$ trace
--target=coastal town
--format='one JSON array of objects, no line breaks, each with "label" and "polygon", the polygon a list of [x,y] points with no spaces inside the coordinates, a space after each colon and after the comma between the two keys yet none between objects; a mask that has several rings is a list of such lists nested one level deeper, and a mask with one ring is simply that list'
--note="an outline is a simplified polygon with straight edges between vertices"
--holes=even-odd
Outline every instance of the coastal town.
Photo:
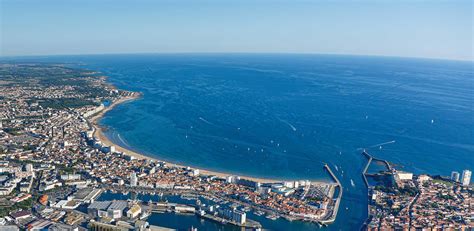
[{"label": "coastal town", "polygon": [[[98,121],[104,113],[120,103],[141,98],[140,93],[120,90],[107,83],[105,77],[96,72],[53,64],[31,64],[1,63],[0,68],[0,230],[169,230],[159,224],[148,224],[147,219],[151,213],[189,213],[211,221],[256,230],[264,228],[260,223],[247,217],[248,212],[274,220],[278,218],[311,222],[325,225],[335,221],[343,189],[337,179],[332,182],[313,182],[309,180],[284,181],[259,179],[209,171],[173,164],[147,157],[112,144],[104,135]],[[194,199],[194,203],[181,204],[164,201],[116,200],[97,200],[105,191],[132,192],[165,195],[175,195]],[[203,200],[213,201],[204,205]],[[331,170],[325,166],[331,175]]]},{"label": "coastal town", "polygon": [[[474,193],[473,188],[470,184],[472,171],[468,170],[464,170],[461,175],[459,172],[453,171],[450,177],[436,176],[432,176],[424,174],[419,175],[395,169],[389,162],[372,157],[371,155],[364,151],[364,155],[369,159],[368,163],[364,173],[364,178],[369,189],[368,219],[365,225],[368,230],[472,230],[474,227]],[[379,164],[385,166],[385,170],[373,171],[369,170],[371,164]]]}]

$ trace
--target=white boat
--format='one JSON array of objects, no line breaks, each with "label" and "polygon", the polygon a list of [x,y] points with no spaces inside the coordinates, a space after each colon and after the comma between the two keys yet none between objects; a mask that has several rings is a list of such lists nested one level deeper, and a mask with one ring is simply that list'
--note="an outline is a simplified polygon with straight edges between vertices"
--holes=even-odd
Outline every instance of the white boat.
[{"label": "white boat", "polygon": [[254,214],[258,216],[260,216],[264,215],[264,212],[260,211],[255,211]]},{"label": "white boat", "polygon": [[141,214],[143,215],[140,216],[140,220],[143,220],[149,217],[150,215],[150,213],[149,212],[145,212]]},{"label": "white boat", "polygon": [[272,215],[267,215],[266,218],[271,220],[275,220],[279,218],[279,216],[274,214],[270,214]]}]

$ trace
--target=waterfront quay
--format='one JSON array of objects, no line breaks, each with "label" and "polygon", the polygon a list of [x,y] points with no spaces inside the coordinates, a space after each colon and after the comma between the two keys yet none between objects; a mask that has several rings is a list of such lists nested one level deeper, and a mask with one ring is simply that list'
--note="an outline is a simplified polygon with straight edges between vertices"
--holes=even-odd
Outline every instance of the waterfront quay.
[{"label": "waterfront quay", "polygon": [[328,172],[332,178],[336,183],[336,187],[338,191],[338,195],[337,196],[334,200],[335,201],[334,206],[334,208],[331,214],[328,214],[328,217],[320,222],[321,224],[326,225],[335,222],[337,215],[339,207],[340,202],[342,198],[343,190],[343,189],[342,185],[338,179],[332,171],[330,167],[326,164],[325,163],[324,167]]},{"label": "waterfront quay", "polygon": [[[314,182],[305,179],[285,181],[273,180],[267,182],[253,178],[201,170],[194,168],[176,165],[126,152],[112,144],[107,144],[95,136],[97,129],[95,122],[105,111],[122,102],[140,97],[140,93],[120,90],[106,83],[106,77],[89,70],[81,70],[53,64],[0,64],[0,169],[0,225],[8,226],[11,230],[24,229],[43,229],[58,226],[62,229],[95,230],[105,229],[124,230],[156,230],[146,222],[147,213],[142,204],[131,201],[116,203],[112,201],[100,203],[94,201],[103,189],[156,193],[169,193],[200,196],[236,206],[202,207],[193,207],[200,217],[221,217],[227,222],[238,226],[260,228],[247,218],[245,213],[252,211],[265,214],[270,219],[282,218],[325,224],[333,222],[336,217],[342,190],[339,181],[335,178],[336,183]],[[340,195],[335,200],[333,195],[338,186]]]},{"label": "waterfront quay", "polygon": [[[151,213],[175,213],[184,215],[187,214],[195,215],[211,221],[223,224],[230,224],[252,230],[258,230],[262,228],[261,224],[242,216],[240,219],[234,219],[234,217],[225,217],[225,212],[229,210],[219,209],[214,213],[205,213],[204,210],[206,209],[205,205],[201,205],[200,203],[194,204],[187,204],[173,203],[166,201],[158,201],[154,202],[150,201],[146,202],[145,201],[129,200],[126,201],[122,200],[114,200],[112,201],[100,201],[93,203],[88,207],[88,211],[92,211],[92,217],[95,213],[99,214],[101,211],[94,211],[94,209],[101,209],[105,212],[113,210],[114,212],[118,205],[111,209],[111,204],[122,204],[125,209],[130,203],[134,206],[140,206],[142,215],[138,219],[146,219]],[[110,207],[103,206],[104,202]],[[126,215],[130,217],[130,213]],[[123,211],[119,211],[120,214]]]},{"label": "waterfront quay", "polygon": [[[143,210],[147,213],[169,213],[192,214],[216,222],[223,224],[229,224],[249,229],[257,230],[263,227],[257,222],[247,218],[245,213],[239,211],[240,217],[236,219],[232,216],[225,216],[225,212],[229,212],[233,213],[237,204],[233,204],[229,207],[224,207],[225,203],[222,203],[222,207],[218,202],[227,202],[207,193],[197,193],[187,190],[151,190],[148,188],[143,188],[135,187],[137,188],[123,187],[103,187],[102,190],[109,190],[113,192],[119,192],[125,194],[131,193],[140,194],[160,195],[160,197],[173,195],[173,196],[177,195],[184,199],[196,201],[193,203],[182,204],[165,201],[138,201],[141,205]],[[211,207],[201,203],[200,198],[217,202]]]}]

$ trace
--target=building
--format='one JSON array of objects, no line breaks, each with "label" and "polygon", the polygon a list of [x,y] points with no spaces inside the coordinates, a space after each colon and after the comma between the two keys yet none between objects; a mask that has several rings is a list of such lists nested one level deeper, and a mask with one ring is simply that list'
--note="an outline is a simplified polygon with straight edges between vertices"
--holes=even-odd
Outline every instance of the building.
[{"label": "building", "polygon": [[224,218],[230,220],[239,224],[245,224],[246,222],[246,213],[242,211],[238,210],[234,208],[235,209],[220,209],[218,210],[218,214]]},{"label": "building", "polygon": [[88,225],[88,229],[92,231],[126,231],[131,230],[125,227],[115,226],[117,225],[108,224],[92,220]]},{"label": "building", "polygon": [[106,217],[108,216],[108,212],[107,210],[111,203],[110,201],[96,201],[92,203],[91,203],[87,209],[89,215],[93,217]]},{"label": "building", "polygon": [[0,230],[5,231],[19,231],[20,229],[15,225],[2,225]]},{"label": "building", "polygon": [[102,192],[102,190],[100,189],[89,188],[85,188],[85,189],[78,190],[73,196],[74,196],[74,200],[79,201],[85,203],[91,203],[95,201],[95,199],[99,197]]},{"label": "building", "polygon": [[68,225],[59,223],[55,223],[48,227],[48,230],[51,231],[79,231],[79,228],[75,226],[72,226]]},{"label": "building", "polygon": [[33,165],[29,163],[25,165],[25,170],[28,172],[33,172],[34,170]]},{"label": "building", "polygon": [[79,174],[65,174],[60,176],[61,180],[70,181],[79,180],[81,179],[81,175]]},{"label": "building", "polygon": [[21,193],[19,194],[15,197],[9,200],[15,203],[17,203],[27,200],[33,196],[31,194],[27,194]]},{"label": "building", "polygon": [[190,173],[191,176],[199,176],[200,172],[200,170],[198,169],[193,169]]},{"label": "building", "polygon": [[48,201],[48,195],[44,194],[38,199],[38,200],[40,204],[45,205],[47,205]]},{"label": "building", "polygon": [[424,183],[422,182],[428,181],[432,179],[430,176],[422,174],[423,175],[419,175],[418,178],[418,182],[420,183]]},{"label": "building", "polygon": [[238,179],[238,177],[234,176],[227,176],[226,179],[226,183],[236,183]]},{"label": "building", "polygon": [[53,224],[53,222],[43,219],[39,219],[41,220],[37,220],[27,225],[27,229],[30,230],[50,230],[47,227]]},{"label": "building", "polygon": [[33,177],[29,177],[25,179],[21,182],[20,183],[20,192],[22,192],[29,193],[31,190],[33,182]]},{"label": "building", "polygon": [[31,215],[32,215],[30,211],[25,210],[21,210],[17,212],[15,212],[10,214],[11,217],[17,221],[23,219],[25,219],[31,217]]},{"label": "building", "polygon": [[239,179],[237,182],[237,184],[253,188],[257,189],[258,188],[262,185],[260,184],[262,183],[251,180],[245,179]]},{"label": "building", "polygon": [[451,180],[455,182],[459,182],[460,175],[459,172],[455,171],[452,171],[451,176]]},{"label": "building", "polygon": [[121,218],[124,212],[124,211],[128,206],[128,205],[127,201],[113,201],[109,206],[107,209],[108,217],[112,218],[117,219]]},{"label": "building", "polygon": [[245,224],[246,222],[246,213],[242,211],[236,210],[234,210],[232,216],[232,220],[239,224]]},{"label": "building", "polygon": [[134,204],[127,212],[127,217],[130,218],[134,218],[138,216],[141,212],[141,208],[138,204]]},{"label": "building", "polygon": [[413,173],[405,172],[401,171],[397,171],[397,173],[396,173],[399,180],[412,180],[413,176]]},{"label": "building", "polygon": [[461,182],[463,186],[468,186],[470,183],[472,172],[469,170],[463,170],[462,175],[462,180]]},{"label": "building", "polygon": [[132,187],[136,187],[138,182],[137,176],[135,172],[132,172],[130,176],[130,186]]}]

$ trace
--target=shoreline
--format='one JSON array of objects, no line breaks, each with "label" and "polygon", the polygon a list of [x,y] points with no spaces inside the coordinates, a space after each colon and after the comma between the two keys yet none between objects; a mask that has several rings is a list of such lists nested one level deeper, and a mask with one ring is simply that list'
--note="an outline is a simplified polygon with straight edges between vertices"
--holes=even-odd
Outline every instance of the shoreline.
[{"label": "shoreline", "polygon": [[[108,106],[90,118],[88,119],[94,129],[93,136],[107,146],[114,146],[116,151],[121,152],[125,154],[141,160],[144,159],[164,162],[172,166],[184,168],[188,167],[200,170],[200,174],[207,175],[214,175],[218,177],[224,178],[228,176],[238,176],[241,178],[261,183],[276,183],[288,181],[299,181],[295,180],[272,179],[257,177],[248,176],[236,174],[222,172],[198,168],[191,166],[186,166],[162,160],[152,157],[143,154],[129,149],[119,145],[113,142],[106,136],[104,132],[104,128],[99,124],[100,119],[109,111],[113,109],[117,105],[130,101],[138,99],[142,96],[139,95],[133,96],[126,96],[114,101]],[[311,184],[335,184],[332,182],[328,182],[320,180],[310,180]]]}]

